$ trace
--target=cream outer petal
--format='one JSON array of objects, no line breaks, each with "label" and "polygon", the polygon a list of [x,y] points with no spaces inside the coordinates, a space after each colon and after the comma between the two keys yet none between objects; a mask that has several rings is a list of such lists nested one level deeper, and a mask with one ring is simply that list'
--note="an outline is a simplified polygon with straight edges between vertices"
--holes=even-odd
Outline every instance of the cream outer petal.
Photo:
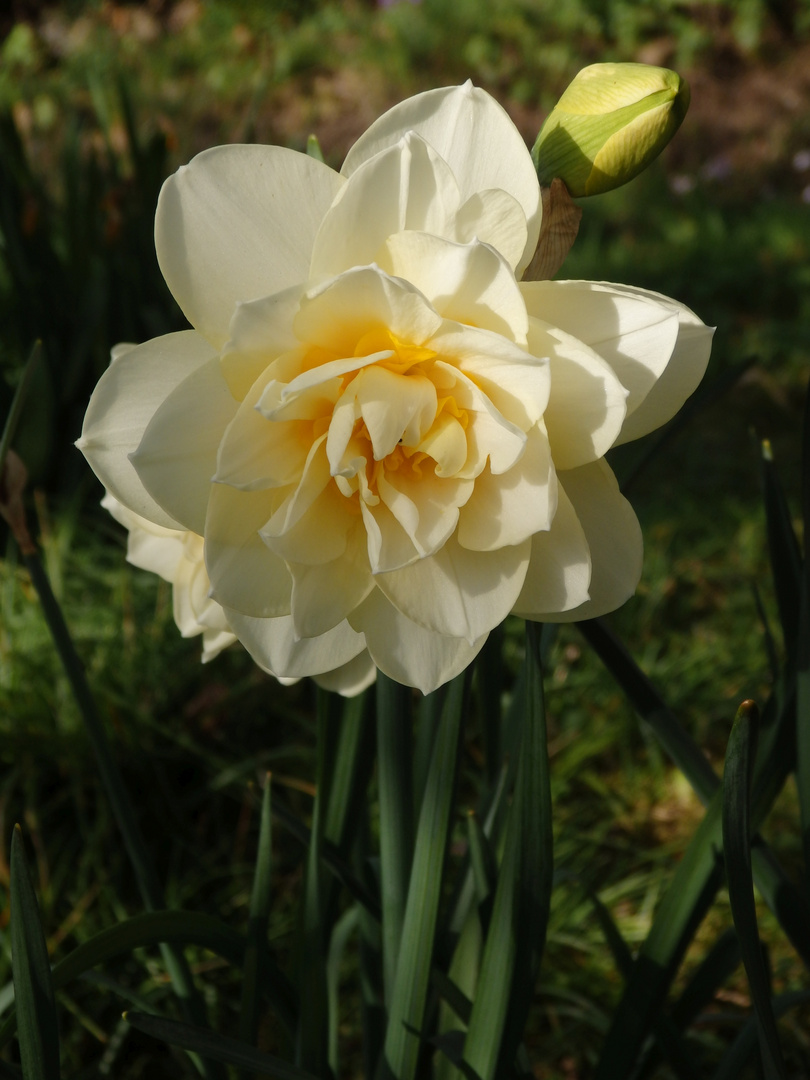
[{"label": "cream outer petal", "polygon": [[424,694],[428,694],[459,674],[470,664],[486,642],[486,633],[472,643],[428,630],[409,619],[384,597],[379,590],[374,590],[362,605],[351,614],[350,621],[353,626],[364,633],[370,655],[377,667],[389,677],[402,684],[418,688]]},{"label": "cream outer petal", "polygon": [[394,276],[406,279],[420,291],[443,318],[484,328],[525,346],[528,329],[528,317],[523,299],[511,268],[494,248],[475,240],[465,244],[455,243],[425,232],[409,231],[390,236],[378,258],[381,268]]},{"label": "cream outer petal", "polygon": [[219,358],[215,357],[194,371],[168,395],[151,420],[131,460],[147,490],[164,509],[187,529],[199,535],[203,533],[212,478],[216,470],[218,449],[223,435],[238,407],[221,373]]},{"label": "cream outer petal", "polygon": [[314,243],[310,273],[313,280],[333,277],[353,267],[373,263],[378,250],[391,235],[406,230],[418,230],[441,236],[449,236],[453,230],[453,222],[460,203],[458,186],[450,168],[423,139],[411,131],[399,141],[363,163],[352,175],[325,216]]},{"label": "cream outer petal", "polygon": [[279,146],[227,145],[206,150],[164,182],[157,205],[155,239],[159,264],[166,282],[188,320],[219,350],[229,338],[229,325],[237,303],[277,293],[307,279],[315,236],[331,203],[345,183],[340,175],[311,157]]},{"label": "cream outer petal", "polygon": [[538,620],[548,617],[556,619],[561,612],[578,607],[588,599],[591,576],[591,555],[586,537],[572,504],[563,487],[559,483],[557,509],[549,531],[536,533],[532,538],[530,562],[523,587],[512,612],[521,617]]},{"label": "cream outer petal", "polygon": [[364,650],[352,660],[342,666],[315,676],[314,681],[324,689],[338,693],[346,697],[357,696],[376,681],[377,669],[369,653]]},{"label": "cream outer petal", "polygon": [[85,416],[82,435],[76,444],[108,491],[120,502],[139,515],[167,528],[182,529],[182,525],[168,514],[147,491],[129,458],[139,445],[149,423],[166,398],[185,378],[211,360],[216,353],[205,339],[195,331],[185,331],[156,338],[122,353],[111,364],[95,388]]},{"label": "cream outer petal", "polygon": [[626,403],[628,417],[640,405],[662,374],[670,360],[678,335],[678,314],[675,308],[650,294],[641,295],[607,283],[580,281],[537,281],[521,283],[521,289],[530,315],[564,331],[590,347],[608,363],[628,393]]},{"label": "cream outer petal", "polygon": [[679,321],[678,338],[666,369],[637,410],[626,419],[615,445],[638,438],[660,427],[672,418],[696,389],[705,374],[709,359],[714,328],[706,326],[691,309],[680,303],[658,293],[628,286],[615,286],[630,295],[645,296],[669,305],[676,311]]},{"label": "cream outer petal", "polygon": [[267,492],[244,492],[216,483],[212,488],[205,528],[205,560],[211,584],[211,596],[224,607],[235,609],[255,618],[268,618],[289,614],[292,583],[285,563],[268,549],[258,531],[271,515],[272,504]]},{"label": "cream outer petal", "polygon": [[640,526],[631,505],[621,494],[615,477],[605,461],[600,461],[558,474],[560,483],[570,499],[587,539],[592,560],[592,570],[588,600],[579,606],[559,613],[547,612],[531,616],[540,620],[563,622],[594,618],[612,611],[624,604],[634,593],[641,576],[643,561],[643,541]]},{"label": "cream outer petal", "polygon": [[531,158],[522,137],[504,109],[487,93],[468,82],[462,86],[435,89],[412,97],[396,105],[371,125],[349,151],[341,171],[348,178],[369,158],[395,144],[409,131],[415,131],[430,144],[451,168],[459,185],[462,202],[479,192],[498,187],[514,197],[522,207],[528,224],[528,237],[517,271],[519,275],[532,258],[538,242],[542,210],[539,184]]},{"label": "cream outer petal", "polygon": [[532,318],[529,333],[529,347],[535,355],[547,355],[549,359],[550,381],[550,396],[544,417],[555,467],[559,469],[568,469],[597,460],[615,443],[626,415],[627,392],[608,363],[591,348],[572,336]]},{"label": "cream outer petal", "polygon": [[253,618],[226,608],[227,619],[242,643],[261,669],[279,678],[292,679],[310,676],[319,676],[348,664],[365,650],[365,638],[345,622],[316,638],[296,639],[291,616],[276,618]]},{"label": "cream outer petal", "polygon": [[452,638],[463,638],[471,643],[483,637],[503,620],[513,607],[522,588],[529,562],[531,543],[528,539],[520,544],[487,552],[471,552],[461,547],[455,538],[451,538],[435,555],[418,561],[402,569],[376,576],[376,580],[380,590],[395,607],[410,620],[427,629]]}]

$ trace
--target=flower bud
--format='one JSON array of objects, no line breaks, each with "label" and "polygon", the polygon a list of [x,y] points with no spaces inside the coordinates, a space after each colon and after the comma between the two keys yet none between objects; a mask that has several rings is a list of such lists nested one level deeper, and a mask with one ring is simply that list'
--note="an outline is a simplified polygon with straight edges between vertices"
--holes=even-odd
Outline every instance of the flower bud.
[{"label": "flower bud", "polygon": [[532,156],[542,185],[548,186],[556,176],[562,179],[573,197],[601,194],[627,182],[643,171],[668,143],[680,125],[687,111],[690,95],[688,84],[674,71],[638,63],[603,63],[587,67],[578,73],[547,118],[533,147]]}]

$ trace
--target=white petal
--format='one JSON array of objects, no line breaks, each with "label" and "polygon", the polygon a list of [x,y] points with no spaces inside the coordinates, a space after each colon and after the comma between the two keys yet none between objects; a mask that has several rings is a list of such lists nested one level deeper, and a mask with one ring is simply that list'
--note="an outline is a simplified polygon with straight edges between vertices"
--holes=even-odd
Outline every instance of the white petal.
[{"label": "white petal", "polygon": [[460,203],[458,186],[450,168],[423,139],[411,131],[395,144],[364,163],[355,171],[325,216],[314,243],[310,275],[313,280],[332,277],[348,269],[374,262],[378,251],[389,236],[404,230],[418,230],[449,237],[453,232],[453,222]]},{"label": "white petal", "polygon": [[252,618],[227,608],[226,614],[234,632],[255,661],[262,669],[279,678],[290,679],[320,675],[348,664],[365,649],[365,638],[344,622],[320,637],[300,640],[295,637],[292,616],[277,618]]},{"label": "white petal", "polygon": [[325,434],[313,444],[299,482],[284,499],[260,531],[263,541],[282,559],[315,565],[328,562],[340,557],[345,552],[348,534],[356,520],[354,508],[332,480],[325,454]]},{"label": "white petal", "polygon": [[[197,619],[196,612],[208,586],[208,581],[204,566],[198,567],[186,560],[182,560],[177,569],[172,590],[174,620],[182,636],[186,638],[196,636],[202,633],[204,628]],[[202,569],[202,576],[197,572]]]},{"label": "white petal", "polygon": [[338,668],[313,677],[315,682],[324,689],[339,693],[345,697],[352,697],[358,695],[376,681],[377,669],[368,651],[363,651],[350,662]]},{"label": "white petal", "polygon": [[616,443],[620,444],[640,437],[668,422],[698,386],[705,372],[709,359],[714,328],[708,327],[686,306],[659,294],[628,286],[616,286],[631,295],[646,296],[670,305],[677,312],[679,320],[678,338],[668,365],[639,408],[626,419]]},{"label": "white petal", "polygon": [[376,576],[376,580],[381,591],[407,618],[437,633],[473,642],[501,623],[512,608],[522,588],[530,556],[530,541],[491,552],[472,552],[461,547],[452,537],[435,555],[421,560],[403,569]]},{"label": "white petal", "polygon": [[434,365],[436,371],[441,372],[443,368],[452,380],[452,395],[459,409],[470,413],[466,430],[467,450],[467,463],[459,475],[467,478],[480,475],[488,459],[491,471],[496,474],[504,473],[519,460],[525,449],[526,436],[519,426],[502,415],[481,387],[475,377],[440,361]]},{"label": "white petal", "polygon": [[132,528],[129,533],[127,547],[127,561],[137,567],[159,575],[162,579],[170,583],[174,581],[180,563],[184,556],[182,533],[167,532],[165,536],[160,537],[139,528]]},{"label": "white petal", "polygon": [[290,561],[288,564],[293,581],[291,604],[293,621],[297,636],[304,638],[317,637],[339,624],[362,602],[375,586],[370,570],[366,547],[365,531],[360,523],[349,533],[344,553],[338,558],[328,563],[309,565]]},{"label": "white petal", "polygon": [[621,495],[614,475],[604,460],[561,473],[558,479],[569,497],[587,538],[592,561],[592,571],[589,589],[590,599],[581,605],[557,614],[552,612],[538,616],[549,621],[569,621],[594,618],[614,610],[623,604],[634,593],[641,575],[643,560],[643,542],[640,526],[629,502]]},{"label": "white petal", "polygon": [[389,508],[380,500],[374,505],[370,505],[362,498],[360,504],[363,521],[367,535],[367,550],[371,572],[375,574],[401,568],[417,560],[421,556],[414,545],[412,535],[403,527]]},{"label": "white petal", "polygon": [[457,535],[460,546],[473,551],[491,551],[505,546],[518,544],[540,531],[549,529],[556,507],[556,482],[547,435],[544,428],[538,426],[528,431],[525,453],[513,467],[503,474],[495,476],[487,469],[476,480],[473,494],[461,511]]},{"label": "white petal", "polygon": [[549,356],[550,394],[544,418],[546,423],[555,466],[559,469],[570,469],[602,457],[615,442],[625,417],[627,393],[610,366],[593,350],[571,335],[532,318],[529,333],[529,348],[536,355]]},{"label": "white petal", "polygon": [[95,388],[85,416],[82,435],[77,444],[106,489],[123,504],[141,516],[170,529],[182,529],[180,523],[169,515],[147,491],[128,457],[136,450],[150,421],[169,394],[192,372],[209,362],[216,353],[205,339],[194,331],[185,331],[156,338],[121,354],[111,364]]},{"label": "white petal", "polygon": [[130,458],[146,489],[165,511],[187,529],[201,535],[204,529],[211,480],[216,470],[218,446],[238,407],[222,375],[218,358],[214,358],[194,371],[168,395],[151,420],[137,449]]},{"label": "white petal", "polygon": [[656,299],[653,294],[630,293],[620,286],[585,281],[537,281],[521,283],[521,289],[530,315],[559,328],[595,350],[610,366],[628,392],[626,404],[628,418],[650,391],[668,364],[678,336],[678,313],[669,303]]},{"label": "white petal", "polygon": [[[422,558],[432,555],[448,540],[455,530],[458,520],[458,508],[466,504],[474,490],[474,481],[441,477],[424,468],[421,476],[415,476],[408,470],[397,470],[379,478],[380,504],[369,508],[369,513],[377,521],[385,542],[379,556],[372,564],[375,573],[396,569],[415,561],[415,556]],[[409,543],[398,551],[410,553],[398,562],[393,562],[397,548],[392,542],[391,529],[385,512],[390,511],[402,527]]]},{"label": "white petal", "polygon": [[450,166],[459,185],[462,200],[490,188],[500,188],[512,195],[522,206],[528,225],[528,236],[520,269],[528,265],[536,247],[539,234],[541,211],[540,188],[532,161],[522,137],[502,107],[487,93],[468,82],[464,86],[443,88],[425,92],[398,104],[373,123],[350,150],[340,172],[350,177],[364,161],[397,142],[408,131],[417,131]]},{"label": "white petal", "polygon": [[[311,421],[273,421],[259,411],[257,405],[266,390],[265,379],[258,379],[239,406],[234,417],[221,438],[216,465],[215,482],[228,484],[243,490],[258,490],[262,488],[285,486],[296,482],[304,469],[311,442]],[[267,382],[272,378],[268,372]]]},{"label": "white petal", "polygon": [[307,279],[314,239],[323,217],[344,183],[341,177],[316,159],[279,146],[227,145],[204,151],[165,182],[157,205],[155,236],[158,259],[164,278],[187,318],[215,347],[222,348],[229,336],[229,325],[237,303],[273,294]]},{"label": "white petal", "polygon": [[337,358],[362,355],[354,351],[361,339],[371,331],[385,329],[407,345],[420,346],[438,329],[442,320],[421,293],[406,281],[389,276],[375,266],[356,268],[309,292],[301,303],[301,309],[295,320],[295,332],[302,342],[324,348]]},{"label": "white petal", "polygon": [[424,294],[438,313],[445,318],[493,331],[525,346],[528,327],[528,319],[524,301],[511,269],[501,256],[492,248],[476,241],[458,244],[423,232],[403,232],[390,237],[379,260],[382,269],[411,283]]},{"label": "white petal", "polygon": [[464,640],[435,633],[420,626],[408,619],[390,603],[379,591],[375,590],[351,616],[351,624],[365,634],[371,659],[381,671],[399,683],[417,688],[424,694],[428,694],[456,676],[470,664],[485,643],[487,634],[471,644]]},{"label": "white petal", "polygon": [[363,420],[371,440],[374,459],[380,461],[391,453],[400,442],[409,447],[417,446],[435,417],[437,405],[436,388],[426,377],[418,374],[402,375],[381,367],[370,367],[358,373],[347,391],[355,398],[355,415]]},{"label": "white petal", "polygon": [[224,649],[237,642],[237,637],[232,632],[205,628],[203,635],[203,642],[202,663],[207,663],[214,659]]},{"label": "white petal", "polygon": [[243,492],[222,484],[212,485],[205,530],[205,555],[207,571],[211,582],[211,597],[223,606],[259,618],[264,618],[289,614],[292,582],[285,563],[270,551],[259,534],[259,530],[271,515],[273,507],[270,492]]},{"label": "white petal", "polygon": [[520,616],[538,621],[558,619],[560,613],[579,606],[588,600],[591,575],[591,556],[584,530],[561,482],[558,486],[557,510],[549,531],[539,532],[532,538],[531,558],[524,585],[512,612]]},{"label": "white petal", "polygon": [[537,422],[543,415],[549,399],[550,381],[548,362],[544,357],[538,358],[499,334],[493,334],[489,330],[460,325],[447,321],[427,344],[452,362],[482,390],[489,400],[504,417],[524,431]]},{"label": "white petal", "polygon": [[465,243],[476,240],[491,246],[503,257],[513,272],[518,268],[521,275],[525,267],[522,263],[527,244],[528,228],[523,209],[515,198],[502,189],[489,189],[474,194],[461,206],[455,218],[453,239]]},{"label": "white petal", "polygon": [[293,323],[304,289],[303,285],[296,285],[267,297],[238,303],[230,325],[230,337],[224,348],[221,360],[223,373],[234,397],[241,401],[259,376],[275,358],[300,345],[293,331]]}]

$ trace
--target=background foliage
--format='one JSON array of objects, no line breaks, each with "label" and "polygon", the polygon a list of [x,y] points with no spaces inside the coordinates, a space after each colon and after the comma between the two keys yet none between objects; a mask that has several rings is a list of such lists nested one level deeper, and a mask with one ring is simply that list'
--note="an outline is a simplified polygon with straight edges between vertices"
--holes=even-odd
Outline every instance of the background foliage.
[{"label": "background foliage", "polygon": [[[255,670],[237,649],[201,669],[198,644],[178,638],[167,585],[124,564],[120,529],[96,508],[101,492],[73,447],[89,394],[117,340],[141,340],[184,324],[157,271],[151,239],[154,205],[162,178],[196,151],[220,141],[275,141],[302,149],[311,130],[336,166],[355,137],[390,103],[420,89],[469,77],[500,97],[529,141],[576,69],[597,59],[641,60],[673,66],[693,84],[692,110],[664,159],[626,189],[585,202],[582,228],[563,275],[643,284],[683,300],[718,327],[704,400],[660,447],[625,447],[612,463],[625,480],[646,534],[645,572],[638,596],[610,621],[671,708],[719,770],[737,705],[745,697],[764,703],[789,652],[769,566],[758,440],[769,437],[788,500],[787,520],[799,527],[800,408],[810,344],[810,10],[807,0],[630,3],[619,0],[425,0],[392,4],[178,0],[174,3],[20,3],[2,27],[0,50],[0,416],[5,415],[31,342],[41,336],[46,352],[15,443],[38,488],[32,506],[48,575],[64,610],[130,791],[155,858],[168,903],[247,925],[260,820],[256,786],[272,768],[274,791],[290,814],[309,820],[316,772],[314,692],[307,684],[285,690]],[[703,812],[699,801],[576,628],[562,630],[548,657],[546,687],[557,871],[538,998],[526,1037],[538,1077],[590,1077],[621,995],[620,969],[589,896],[594,891],[631,949],[640,945]],[[0,815],[4,824],[0,882],[9,885],[11,825],[21,821],[49,947],[55,958],[142,907],[136,882],[116,830],[80,718],[25,569],[3,531],[0,573]],[[66,1075],[177,1076],[180,1058],[120,1021],[121,1000],[87,980],[58,991]],[[280,964],[292,964],[302,869],[301,845],[277,828],[268,941]],[[708,1061],[718,1061],[750,1013],[749,986],[738,966],[708,1004],[697,1036]],[[219,1031],[235,1035],[239,983],[231,967],[202,950],[190,960]],[[762,830],[793,880],[802,880],[796,788],[785,785]],[[787,994],[807,988],[807,972],[768,911],[759,905],[774,991]],[[165,969],[154,950],[121,963],[114,974],[136,999],[171,1009]],[[728,894],[721,887],[675,981],[682,988],[730,919]],[[779,1021],[792,1076],[810,1076],[807,1006]],[[462,759],[459,805],[475,806],[485,730],[469,727]],[[348,996],[340,1027],[347,1075],[363,1075],[358,999]],[[521,631],[508,626],[503,694],[507,705],[522,655]],[[272,1026],[259,1034],[265,1048],[275,1050],[279,1036]],[[9,981],[9,945],[4,939],[0,983]],[[467,835],[457,824],[453,852],[466,851]],[[0,892],[0,927],[8,925],[8,899]]]}]

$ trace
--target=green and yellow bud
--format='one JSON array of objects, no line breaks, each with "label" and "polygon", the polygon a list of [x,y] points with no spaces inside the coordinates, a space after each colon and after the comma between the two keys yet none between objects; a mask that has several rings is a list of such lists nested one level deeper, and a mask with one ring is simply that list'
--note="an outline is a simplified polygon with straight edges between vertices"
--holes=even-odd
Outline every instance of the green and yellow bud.
[{"label": "green and yellow bud", "polygon": [[547,118],[534,145],[532,154],[541,184],[548,186],[555,177],[561,177],[573,197],[600,194],[622,185],[643,171],[668,143],[680,125],[688,108],[690,96],[688,84],[676,73],[667,69],[636,63],[603,63],[587,67],[578,73]]}]

